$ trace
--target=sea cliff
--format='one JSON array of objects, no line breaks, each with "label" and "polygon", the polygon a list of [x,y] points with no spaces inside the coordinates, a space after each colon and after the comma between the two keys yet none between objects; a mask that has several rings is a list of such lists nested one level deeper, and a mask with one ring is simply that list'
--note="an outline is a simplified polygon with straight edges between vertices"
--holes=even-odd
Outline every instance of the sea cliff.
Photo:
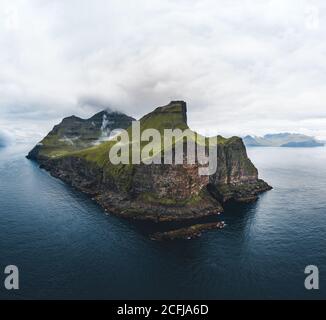
[{"label": "sea cliff", "polygon": [[[57,144],[57,133],[63,131],[62,127],[64,123],[64,130],[70,132],[67,120],[57,127],[29,153],[28,158],[36,161],[53,176],[71,185],[75,188],[90,195],[95,200],[107,211],[122,217],[141,220],[149,220],[157,222],[196,219],[221,213],[226,202],[230,201],[247,202],[256,201],[260,193],[272,189],[269,185],[258,177],[258,171],[248,157],[245,147],[241,138],[235,137],[228,139],[218,136],[216,140],[217,164],[217,169],[214,174],[205,176],[199,175],[198,170],[200,166],[198,162],[191,164],[162,164],[112,164],[108,156],[111,148],[117,142],[111,141],[102,141],[98,143],[93,143],[98,134],[85,144],[79,131],[85,132],[84,127],[74,128],[73,134],[67,139],[60,138]],[[184,101],[175,101],[166,106],[158,108],[140,119],[140,127],[142,131],[148,128],[154,128],[161,132],[167,129],[189,129],[187,122],[187,107]],[[111,118],[118,115],[109,113],[105,115],[106,122],[111,124],[110,130],[121,128],[121,121],[114,122]],[[131,134],[130,123],[132,118],[124,115],[122,123],[127,131]],[[91,121],[91,125],[96,133],[100,124],[103,132],[103,123]],[[78,143],[74,144],[74,137],[78,137]],[[188,155],[184,150],[184,160]],[[171,145],[171,149],[175,150],[175,145]],[[50,139],[51,147],[47,146]]]}]

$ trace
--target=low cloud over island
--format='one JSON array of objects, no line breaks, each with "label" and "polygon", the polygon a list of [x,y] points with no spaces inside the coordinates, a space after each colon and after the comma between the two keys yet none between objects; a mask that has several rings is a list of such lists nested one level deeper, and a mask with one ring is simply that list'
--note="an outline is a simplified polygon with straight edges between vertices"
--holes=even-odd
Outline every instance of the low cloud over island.
[{"label": "low cloud over island", "polygon": [[153,106],[163,105],[172,100],[186,100],[191,110],[189,121],[191,127],[205,134],[244,135],[249,134],[262,135],[268,132],[298,132],[326,139],[326,113],[325,109],[326,93],[324,89],[326,61],[323,55],[326,49],[325,36],[326,4],[320,0],[259,1],[167,0],[148,1],[86,0],[57,1],[23,0],[12,1],[3,0],[0,10],[1,75],[0,80],[0,127],[7,130],[13,130],[18,136],[38,139],[63,117],[73,114],[84,117],[108,107],[121,110],[135,117],[150,111]]}]

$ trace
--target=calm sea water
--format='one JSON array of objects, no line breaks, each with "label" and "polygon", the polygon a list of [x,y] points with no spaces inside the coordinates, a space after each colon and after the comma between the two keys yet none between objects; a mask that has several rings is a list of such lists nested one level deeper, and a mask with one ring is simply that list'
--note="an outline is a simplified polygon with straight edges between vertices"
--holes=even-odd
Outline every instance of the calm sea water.
[{"label": "calm sea water", "polygon": [[[52,298],[74,299],[78,298],[103,299],[168,299],[220,299],[257,298],[261,299],[282,298],[326,298],[326,148],[306,149],[263,148],[249,150],[250,156],[260,171],[261,177],[274,186],[274,190],[263,195],[256,204],[229,206],[222,218],[228,224],[224,230],[209,232],[197,240],[160,243],[150,241],[146,232],[146,226],[131,223],[112,216],[108,216],[90,199],[50,176],[24,157],[29,147],[0,149],[0,297],[18,299]],[[3,270],[9,264],[17,265],[20,270],[20,291],[6,292],[2,284],[4,279]],[[320,290],[312,292],[304,289],[304,268],[312,264],[318,266],[320,271]]]}]

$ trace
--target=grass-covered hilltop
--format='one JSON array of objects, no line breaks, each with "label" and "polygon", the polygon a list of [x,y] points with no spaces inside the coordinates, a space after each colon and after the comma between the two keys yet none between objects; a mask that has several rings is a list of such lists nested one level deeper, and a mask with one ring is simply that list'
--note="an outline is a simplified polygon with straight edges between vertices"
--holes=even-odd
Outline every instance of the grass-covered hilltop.
[{"label": "grass-covered hilltop", "polygon": [[[217,164],[217,169],[215,173],[209,176],[199,175],[198,169],[200,165],[197,160],[194,164],[187,164],[187,153],[184,147],[184,164],[112,164],[109,155],[111,149],[117,142],[106,138],[108,132],[119,128],[126,129],[131,140],[133,139],[131,126],[132,118],[120,113],[105,112],[95,115],[92,119],[84,120],[74,117],[65,119],[49,133],[47,137],[42,141],[29,153],[28,158],[35,160],[55,177],[59,178],[77,189],[90,195],[109,212],[128,218],[157,221],[175,221],[199,218],[220,213],[225,203],[231,200],[243,202],[255,201],[260,193],[272,189],[269,185],[258,178],[258,171],[247,156],[246,149],[241,138],[235,137],[228,139],[218,136],[216,140]],[[181,101],[175,101],[166,106],[158,108],[140,119],[140,131],[147,129],[157,129],[162,135],[165,129],[188,129],[186,103]],[[155,146],[152,157],[163,157],[164,151],[163,144]],[[186,144],[182,141],[175,140],[167,147],[173,151],[178,143]],[[195,142],[207,144],[208,138]],[[146,147],[146,143],[141,142],[141,148]]]},{"label": "grass-covered hilltop", "polygon": [[88,119],[84,119],[74,116],[66,118],[58,125],[54,127],[52,131],[30,152],[28,156],[29,158],[38,160],[59,157],[74,151],[84,149],[104,142],[109,136],[112,130],[119,128],[124,129],[128,128],[135,119],[122,113],[106,110],[96,114],[92,117]]}]

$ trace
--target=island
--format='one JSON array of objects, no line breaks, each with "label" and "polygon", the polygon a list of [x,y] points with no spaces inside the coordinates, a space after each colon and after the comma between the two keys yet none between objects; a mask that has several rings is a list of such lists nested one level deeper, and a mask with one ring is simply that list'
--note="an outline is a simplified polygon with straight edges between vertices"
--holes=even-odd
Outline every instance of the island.
[{"label": "island", "polygon": [[154,241],[179,240],[179,239],[184,240],[189,240],[200,237],[202,233],[210,230],[218,229],[222,229],[226,226],[224,221],[221,222],[209,223],[201,224],[197,224],[187,227],[172,230],[164,232],[158,232],[152,235],[151,238]]},{"label": "island", "polygon": [[[84,120],[74,116],[65,119],[58,125],[39,143],[30,152],[27,157],[36,162],[53,176],[65,182],[80,191],[89,195],[108,212],[124,218],[158,222],[187,221],[217,215],[224,211],[225,204],[230,201],[243,202],[251,202],[256,201],[261,193],[273,189],[267,183],[259,178],[258,171],[247,155],[246,148],[240,137],[224,138],[220,136],[216,137],[217,168],[215,173],[211,175],[199,175],[198,170],[200,165],[197,161],[192,164],[185,163],[181,164],[114,164],[110,161],[109,153],[116,143],[115,139],[110,139],[109,132],[118,129],[124,129],[132,135],[131,124],[134,118],[118,112],[104,111],[89,119]],[[160,132],[169,129],[190,130],[187,121],[187,104],[183,101],[173,101],[167,105],[156,109],[139,120],[141,132],[149,128],[154,128]],[[193,230],[203,232],[203,226],[191,229],[181,230],[182,237],[193,234]],[[207,224],[208,229],[221,227],[221,224]],[[171,145],[172,152],[177,147],[177,141]],[[166,234],[155,238],[163,238],[170,236]],[[159,153],[163,154],[166,150],[162,148]],[[188,153],[184,150],[184,159]]]},{"label": "island", "polygon": [[321,147],[325,146],[325,142],[319,141],[313,137],[301,134],[293,133],[280,133],[276,134],[268,134],[262,137],[256,136],[252,136],[248,135],[242,139],[247,147],[274,147],[295,148],[308,148]]}]

